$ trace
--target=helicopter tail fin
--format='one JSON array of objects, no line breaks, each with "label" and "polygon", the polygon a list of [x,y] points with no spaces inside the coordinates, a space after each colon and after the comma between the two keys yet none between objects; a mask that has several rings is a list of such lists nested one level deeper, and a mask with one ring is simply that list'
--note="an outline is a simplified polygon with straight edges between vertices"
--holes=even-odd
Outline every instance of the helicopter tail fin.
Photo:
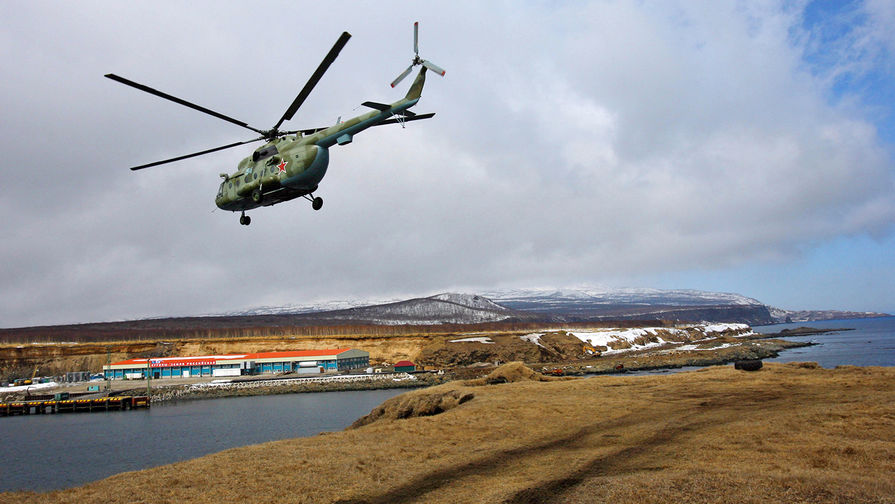
[{"label": "helicopter tail fin", "polygon": [[420,70],[420,71],[409,90],[404,99],[412,100],[419,99],[421,95],[423,87],[425,83],[425,74],[427,69],[424,65]]}]

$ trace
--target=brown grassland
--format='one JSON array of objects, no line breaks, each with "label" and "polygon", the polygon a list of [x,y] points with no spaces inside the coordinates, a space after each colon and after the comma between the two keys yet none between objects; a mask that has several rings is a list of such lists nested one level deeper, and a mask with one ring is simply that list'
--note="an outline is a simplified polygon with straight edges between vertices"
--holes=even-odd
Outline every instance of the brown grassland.
[{"label": "brown grassland", "polygon": [[[147,502],[330,502],[353,503],[467,502],[640,503],[895,502],[895,368],[841,367],[830,371],[807,364],[767,364],[758,372],[736,371],[730,365],[665,376],[603,376],[587,379],[545,379],[516,363],[499,368],[500,377],[447,384],[407,393],[387,401],[356,427],[339,432],[233,449],[185,462],[114,476],[82,487],[47,493],[0,493],[0,502],[103,503]],[[139,457],[139,449],[133,444],[126,448]]]}]

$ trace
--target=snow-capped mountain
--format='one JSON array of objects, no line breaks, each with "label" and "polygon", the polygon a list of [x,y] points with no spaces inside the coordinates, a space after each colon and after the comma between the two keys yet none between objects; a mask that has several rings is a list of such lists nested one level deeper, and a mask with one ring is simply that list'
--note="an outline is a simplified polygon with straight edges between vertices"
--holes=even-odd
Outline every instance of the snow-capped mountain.
[{"label": "snow-capped mountain", "polygon": [[828,320],[837,320],[867,318],[885,317],[890,316],[889,314],[873,312],[862,312],[831,310],[805,310],[795,311],[776,308],[771,308],[771,312],[776,322],[785,323],[808,322]]},{"label": "snow-capped mountain", "polygon": [[615,289],[580,287],[581,288],[513,289],[492,290],[481,294],[446,293],[406,300],[377,301],[354,299],[312,304],[257,308],[227,315],[247,316],[258,315],[284,316],[306,320],[314,319],[324,323],[367,323],[387,325],[414,324],[460,324],[507,321],[575,322],[610,320],[672,320],[696,322],[733,322],[760,325],[791,321],[806,321],[881,315],[833,311],[789,311],[770,307],[755,299],[734,293],[723,293],[684,289],[667,290],[646,288],[629,288]]},{"label": "snow-capped mountain", "polygon": [[506,307],[501,306],[486,297],[477,295],[450,293],[444,293],[426,298],[427,299],[442,301],[481,310],[502,311],[507,311]]},{"label": "snow-capped mountain", "polygon": [[494,290],[483,294],[442,293],[432,296],[399,301],[369,301],[354,299],[304,305],[288,305],[280,307],[261,307],[227,315],[283,315],[318,318],[332,322],[349,322],[394,325],[403,324],[476,323],[514,320],[556,322],[619,319],[660,319],[768,324],[774,322],[766,306],[757,300],[737,294],[708,292],[695,290],[625,289],[588,288]]},{"label": "snow-capped mountain", "polygon": [[481,294],[500,304],[510,307],[521,303],[542,305],[546,310],[548,306],[566,306],[571,304],[605,305],[686,306],[730,305],[753,306],[764,305],[759,300],[733,293],[721,293],[684,289],[668,290],[645,288],[622,288],[616,289],[578,288],[576,289],[512,289],[488,291]]},{"label": "snow-capped mountain", "polygon": [[461,324],[506,321],[512,319],[533,319],[532,315],[512,310],[496,304],[490,300],[481,296],[470,294],[446,293],[424,298],[417,298],[404,301],[317,313],[319,317],[335,321],[352,321],[387,325],[406,324],[420,324],[424,325],[443,324]]},{"label": "snow-capped mountain", "polygon": [[651,319],[724,322],[739,322],[751,324],[767,324],[775,322],[766,306],[756,299],[732,293],[721,293],[692,290],[669,290],[636,288],[610,289],[586,287],[566,289],[512,289],[491,291],[484,294],[500,305],[516,310],[547,314],[563,321],[583,321],[621,319]]},{"label": "snow-capped mountain", "polygon": [[400,302],[402,299],[371,299],[353,298],[349,299],[317,302],[316,303],[294,304],[294,303],[275,306],[258,306],[243,310],[227,312],[223,315],[230,316],[271,315],[280,315],[314,313],[343,310],[367,306]]}]

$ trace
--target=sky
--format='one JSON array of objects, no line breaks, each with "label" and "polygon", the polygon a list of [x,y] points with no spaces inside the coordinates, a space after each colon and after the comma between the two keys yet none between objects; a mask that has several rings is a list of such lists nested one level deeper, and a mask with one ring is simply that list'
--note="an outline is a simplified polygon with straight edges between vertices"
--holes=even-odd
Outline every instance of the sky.
[{"label": "sky", "polygon": [[[223,313],[257,307],[351,299],[384,299],[511,288],[576,286],[682,288],[739,293],[783,309],[832,309],[895,312],[895,34],[895,4],[887,0],[850,2],[609,0],[572,2],[441,2],[13,1],[0,3],[0,141],[4,158],[0,196],[0,327]],[[430,74],[416,112],[437,112],[432,120],[367,129],[349,145],[331,147],[329,169],[317,193],[326,203],[318,213],[303,199],[251,211],[252,225],[239,226],[238,214],[216,209],[214,200],[220,177],[261,144],[252,144],[133,173],[127,167],[253,138],[247,130],[103,78],[107,72],[122,76],[266,129],[277,121],[343,30],[353,36],[287,128],[324,127],[365,112],[362,101],[393,102],[403,97],[412,79],[391,90],[389,83],[411,62],[413,21],[420,21],[420,54],[447,70],[444,78]]]}]

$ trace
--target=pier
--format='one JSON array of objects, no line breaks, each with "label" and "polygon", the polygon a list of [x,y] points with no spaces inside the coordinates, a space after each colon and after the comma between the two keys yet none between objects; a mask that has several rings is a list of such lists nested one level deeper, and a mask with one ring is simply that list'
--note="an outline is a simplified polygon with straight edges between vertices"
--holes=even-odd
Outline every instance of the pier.
[{"label": "pier", "polygon": [[108,396],[98,398],[55,400],[45,400],[17,401],[5,403],[0,403],[0,417],[21,415],[67,413],[85,413],[111,411],[119,411],[150,407],[150,402],[148,396]]}]

